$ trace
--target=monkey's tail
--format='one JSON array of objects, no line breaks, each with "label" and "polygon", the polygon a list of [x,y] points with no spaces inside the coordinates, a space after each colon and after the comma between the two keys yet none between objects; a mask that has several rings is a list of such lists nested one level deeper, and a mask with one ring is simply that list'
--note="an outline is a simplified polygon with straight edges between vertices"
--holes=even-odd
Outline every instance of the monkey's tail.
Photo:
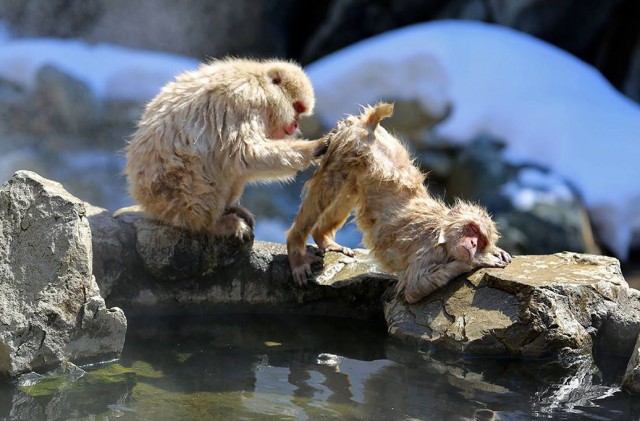
[{"label": "monkey's tail", "polygon": [[365,111],[365,125],[372,129],[375,129],[381,120],[385,118],[390,117],[393,113],[394,105],[390,103],[380,102],[373,107],[369,108]]}]

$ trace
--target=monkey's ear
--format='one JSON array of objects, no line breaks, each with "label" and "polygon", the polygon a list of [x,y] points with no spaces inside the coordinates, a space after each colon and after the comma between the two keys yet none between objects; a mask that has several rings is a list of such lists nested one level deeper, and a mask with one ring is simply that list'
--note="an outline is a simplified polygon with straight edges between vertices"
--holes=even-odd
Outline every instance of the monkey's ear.
[{"label": "monkey's ear", "polygon": [[281,72],[277,69],[272,69],[268,70],[267,75],[271,80],[271,81],[274,85],[278,85],[281,84],[282,80]]},{"label": "monkey's ear", "polygon": [[390,116],[393,115],[394,105],[389,103],[383,103],[379,103],[367,113],[365,121],[365,125],[366,125],[373,129],[378,125],[381,120]]}]

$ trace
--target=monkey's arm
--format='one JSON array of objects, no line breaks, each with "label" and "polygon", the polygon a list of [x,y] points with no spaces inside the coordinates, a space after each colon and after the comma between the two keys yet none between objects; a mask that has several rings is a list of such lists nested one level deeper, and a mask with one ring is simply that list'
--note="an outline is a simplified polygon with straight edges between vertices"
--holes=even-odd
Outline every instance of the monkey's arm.
[{"label": "monkey's arm", "polygon": [[405,300],[410,304],[417,302],[437,289],[443,286],[456,277],[464,273],[471,271],[475,268],[468,263],[460,261],[453,261],[445,263],[433,263],[425,267],[417,273],[406,271],[400,276],[405,277],[409,276],[411,277],[400,281],[406,285],[404,291]]},{"label": "monkey's arm", "polygon": [[316,262],[321,261],[321,258],[306,252],[305,243],[317,219],[320,209],[315,202],[311,203],[306,199],[302,204],[298,213],[291,227],[286,233],[287,237],[286,241],[288,258],[294,281],[299,286],[307,285],[307,279],[312,275],[311,265]]},{"label": "monkey's arm", "polygon": [[277,179],[290,177],[298,171],[305,169],[326,149],[325,139],[321,139],[315,140],[265,140],[247,145],[242,158],[245,165],[245,170],[248,178],[271,179]]},{"label": "monkey's arm", "polygon": [[330,184],[327,183],[327,177],[323,177],[323,172],[321,167],[314,177],[308,181],[305,187],[306,194],[292,225],[286,234],[288,238],[286,242],[288,257],[294,280],[297,285],[301,286],[307,284],[307,279],[311,274],[311,264],[321,259],[317,256],[312,255],[306,252],[305,243],[314,226],[325,209],[329,207],[337,192],[332,189]]},{"label": "monkey's arm", "polygon": [[443,286],[456,277],[472,270],[480,268],[504,268],[511,260],[509,254],[496,247],[494,253],[480,252],[475,255],[472,263],[456,260],[445,263],[434,263],[427,267],[416,282],[407,282],[407,287],[405,291],[405,297],[408,303],[415,303],[438,288]]}]

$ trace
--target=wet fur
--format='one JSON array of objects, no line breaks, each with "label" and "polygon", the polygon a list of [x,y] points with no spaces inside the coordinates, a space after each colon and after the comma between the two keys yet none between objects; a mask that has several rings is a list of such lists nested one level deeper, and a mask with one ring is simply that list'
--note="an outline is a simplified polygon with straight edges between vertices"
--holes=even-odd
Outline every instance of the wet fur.
[{"label": "wet fur", "polygon": [[[314,93],[308,77],[298,65],[290,62],[274,60],[260,61],[230,58],[201,65],[197,70],[184,72],[162,88],[161,92],[147,105],[136,130],[125,150],[127,161],[125,170],[131,196],[144,210],[165,223],[190,230],[246,239],[252,235],[254,219],[250,212],[238,204],[246,183],[254,181],[291,180],[297,171],[309,167],[323,142],[281,138],[283,128],[302,115],[311,113],[315,103]],[[296,111],[293,105],[298,100],[305,109]]]},{"label": "wet fur", "polygon": [[[305,197],[297,215],[287,234],[287,246],[289,259],[295,282],[303,285],[311,274],[311,264],[320,258],[304,251],[306,239],[311,234],[321,251],[333,250],[352,255],[352,251],[334,242],[335,233],[345,222],[352,210],[356,210],[355,217],[358,227],[363,233],[363,242],[384,270],[398,274],[399,280],[397,291],[410,303],[416,302],[458,275],[480,267],[504,267],[511,259],[509,255],[495,245],[499,237],[495,224],[485,210],[479,206],[461,201],[450,207],[429,195],[424,183],[425,175],[414,165],[407,151],[399,141],[378,124],[380,120],[393,114],[393,105],[383,103],[365,109],[360,116],[350,116],[338,123],[337,128],[327,135],[329,146],[320,166],[305,186]],[[455,249],[460,243],[465,225],[473,223],[484,237],[484,247],[471,257],[461,255]]]}]

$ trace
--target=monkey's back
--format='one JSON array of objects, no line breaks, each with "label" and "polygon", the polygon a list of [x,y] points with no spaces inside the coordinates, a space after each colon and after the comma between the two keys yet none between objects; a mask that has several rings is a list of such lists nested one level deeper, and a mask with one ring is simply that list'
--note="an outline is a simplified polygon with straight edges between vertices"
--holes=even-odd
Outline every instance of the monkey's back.
[{"label": "monkey's back", "polygon": [[358,228],[363,234],[363,244],[372,251],[374,257],[386,271],[401,272],[407,266],[407,258],[426,242],[430,246],[437,238],[434,221],[447,210],[443,203],[430,197],[424,184],[426,177],[414,164],[407,150],[401,142],[379,125],[372,133],[362,126],[362,118],[350,117],[338,124],[337,129],[330,133],[331,143],[315,178],[329,179],[333,184],[344,183],[343,194],[355,194],[357,198],[355,206],[355,218]]}]

